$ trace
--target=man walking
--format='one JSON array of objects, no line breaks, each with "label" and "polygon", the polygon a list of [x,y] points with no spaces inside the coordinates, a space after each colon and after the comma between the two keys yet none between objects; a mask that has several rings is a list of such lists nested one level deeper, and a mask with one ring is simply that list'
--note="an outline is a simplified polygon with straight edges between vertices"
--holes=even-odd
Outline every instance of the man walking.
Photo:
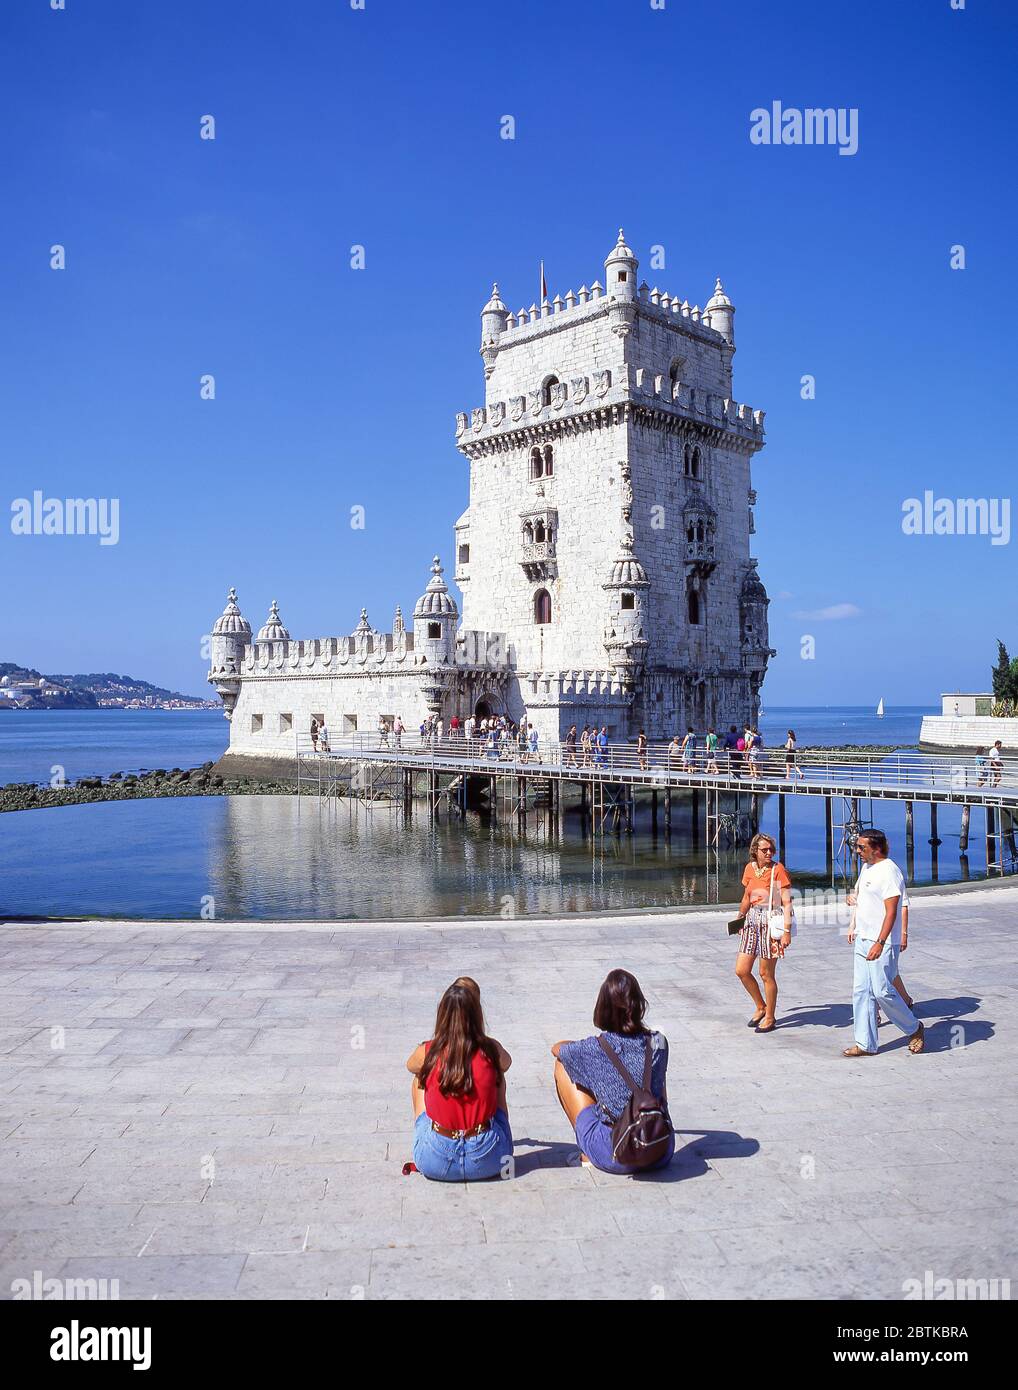
[{"label": "man walking", "polygon": [[894,987],[902,938],[900,905],[907,897],[904,879],[898,866],[888,858],[888,842],[882,830],[863,830],[856,844],[865,863],[856,888],[856,902],[848,935],[849,944],[854,945],[853,1019],[855,1044],[842,1052],[848,1058],[876,1055],[878,1050],[877,1029],[877,1006],[909,1038],[908,1049],[915,1054],[924,1049],[924,1027]]}]

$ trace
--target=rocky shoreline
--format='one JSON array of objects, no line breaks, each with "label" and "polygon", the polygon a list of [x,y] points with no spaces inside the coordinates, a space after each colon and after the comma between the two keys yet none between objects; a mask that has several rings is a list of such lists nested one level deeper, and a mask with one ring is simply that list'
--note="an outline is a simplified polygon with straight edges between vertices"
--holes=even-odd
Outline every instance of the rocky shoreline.
[{"label": "rocky shoreline", "polygon": [[216,764],[208,762],[195,769],[158,769],[137,773],[113,773],[107,777],[85,776],[62,787],[21,783],[0,786],[0,812],[47,808],[88,803],[160,797],[232,795],[282,795],[296,793],[295,783],[285,778],[227,777],[216,771]]}]

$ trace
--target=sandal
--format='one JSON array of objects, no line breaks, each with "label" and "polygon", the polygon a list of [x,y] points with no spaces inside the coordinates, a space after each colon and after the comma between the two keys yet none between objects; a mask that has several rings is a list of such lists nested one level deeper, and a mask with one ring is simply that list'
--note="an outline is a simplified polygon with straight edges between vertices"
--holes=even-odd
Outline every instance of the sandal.
[{"label": "sandal", "polygon": [[769,1033],[775,1030],[776,1025],[775,1021],[772,1021],[769,1026],[756,1026],[755,1032],[759,1034],[764,1033]]},{"label": "sandal", "polygon": [[755,1029],[766,1015],[764,1011],[750,1019],[747,1024],[748,1027]]},{"label": "sandal", "polygon": [[847,1058],[864,1057],[869,1057],[877,1054],[871,1053],[864,1050],[857,1045],[851,1047],[843,1050],[842,1056]]},{"label": "sandal", "polygon": [[924,1050],[925,1042],[924,1035],[925,1031],[924,1026],[920,1021],[917,1031],[909,1038],[908,1045],[908,1049],[911,1053],[916,1054],[920,1053]]}]

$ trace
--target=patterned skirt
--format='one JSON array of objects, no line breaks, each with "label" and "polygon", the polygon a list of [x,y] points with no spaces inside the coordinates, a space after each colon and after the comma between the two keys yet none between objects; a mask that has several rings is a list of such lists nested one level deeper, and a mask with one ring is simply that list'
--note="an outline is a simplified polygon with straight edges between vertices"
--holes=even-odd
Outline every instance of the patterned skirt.
[{"label": "patterned skirt", "polygon": [[740,952],[754,957],[758,956],[763,960],[777,957],[776,944],[770,937],[767,904],[752,906],[746,914],[745,924],[740,933]]}]

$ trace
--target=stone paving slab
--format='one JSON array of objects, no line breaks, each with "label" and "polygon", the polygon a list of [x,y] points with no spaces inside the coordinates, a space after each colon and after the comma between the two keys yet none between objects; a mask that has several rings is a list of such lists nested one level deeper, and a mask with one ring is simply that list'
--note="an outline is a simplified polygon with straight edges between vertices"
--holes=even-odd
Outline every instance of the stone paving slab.
[{"label": "stone paving slab", "polygon": [[[1010,1278],[1018,1290],[1018,1218],[1013,1200],[1018,1154],[1018,981],[1014,973],[1018,887],[916,895],[904,974],[928,1029],[928,1052],[913,1058],[892,1026],[881,1029],[881,1056],[851,1064],[839,1052],[850,1041],[852,952],[836,927],[803,927],[780,971],[779,1029],[763,1038],[745,1028],[750,1003],[735,978],[725,910],[564,921],[362,924],[9,924],[0,926],[0,1297],[17,1277],[119,1278],[121,1296],[197,1299],[458,1297],[463,1298],[897,1298],[906,1278]],[[666,1172],[630,1180],[583,1169],[551,1086],[551,1042],[588,1033],[597,985],[614,964],[635,970],[651,1003],[651,1021],[670,1037],[669,1095],[680,1144]],[[430,1032],[439,992],[461,972],[480,980],[490,1028],[514,1056],[508,1091],[517,1150],[512,1180],[449,1186],[399,1174],[412,1140],[406,1055]]]}]

